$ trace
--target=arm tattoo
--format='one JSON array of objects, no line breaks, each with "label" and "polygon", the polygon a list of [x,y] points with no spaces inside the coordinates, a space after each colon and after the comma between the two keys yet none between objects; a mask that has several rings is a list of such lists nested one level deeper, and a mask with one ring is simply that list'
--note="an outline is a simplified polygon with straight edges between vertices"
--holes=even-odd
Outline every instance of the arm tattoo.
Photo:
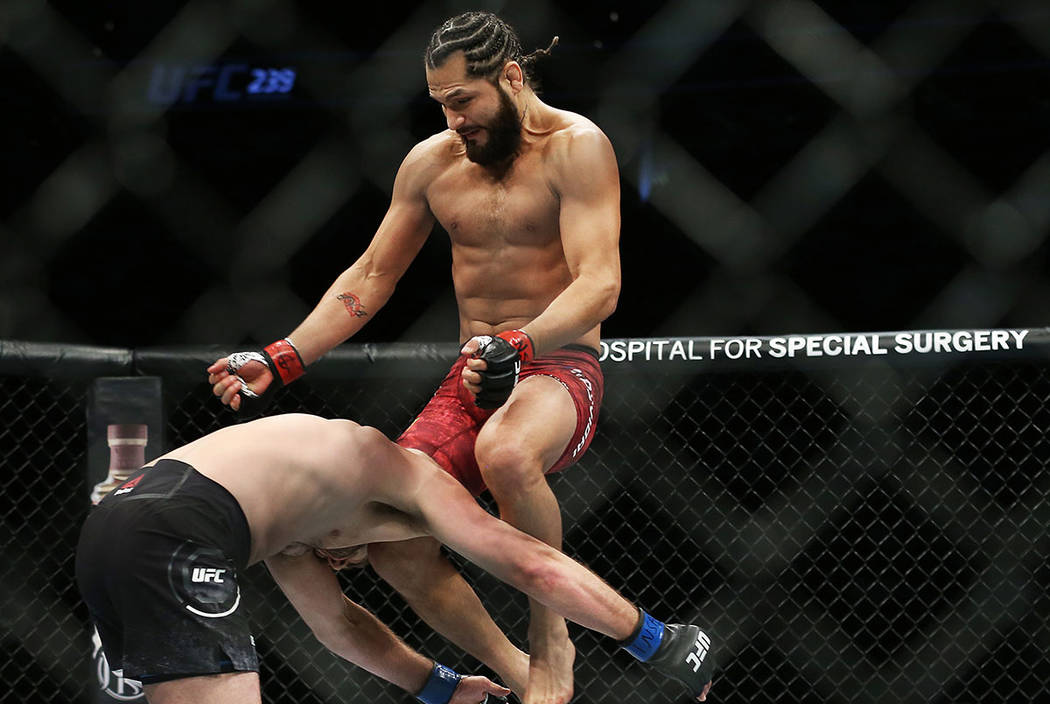
[{"label": "arm tattoo", "polygon": [[353,317],[365,317],[369,314],[364,310],[363,305],[359,297],[349,292],[345,292],[335,296],[342,301],[346,308],[348,313]]}]

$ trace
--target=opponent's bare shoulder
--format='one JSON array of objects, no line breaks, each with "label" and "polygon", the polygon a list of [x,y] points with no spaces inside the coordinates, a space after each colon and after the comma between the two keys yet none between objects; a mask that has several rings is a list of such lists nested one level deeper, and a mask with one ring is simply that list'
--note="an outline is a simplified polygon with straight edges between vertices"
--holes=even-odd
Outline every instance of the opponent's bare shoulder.
[{"label": "opponent's bare shoulder", "polygon": [[544,150],[545,161],[554,186],[558,186],[560,181],[565,178],[576,178],[579,174],[601,170],[616,169],[616,159],[611,142],[605,134],[594,122],[579,114],[564,110],[552,109],[555,120],[553,128]]}]

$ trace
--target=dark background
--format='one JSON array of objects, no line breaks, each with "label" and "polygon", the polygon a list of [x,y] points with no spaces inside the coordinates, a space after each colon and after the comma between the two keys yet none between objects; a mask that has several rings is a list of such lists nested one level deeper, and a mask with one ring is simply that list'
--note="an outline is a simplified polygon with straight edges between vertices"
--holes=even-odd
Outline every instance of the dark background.
[{"label": "dark background", "polygon": [[[394,172],[411,145],[445,126],[440,111],[426,96],[421,53],[430,32],[446,16],[480,6],[498,11],[518,27],[527,52],[561,36],[553,56],[539,67],[545,101],[592,117],[613,141],[621,167],[623,288],[618,309],[602,328],[606,337],[742,334],[1045,325],[1050,280],[1047,237],[1050,220],[1050,10],[1043,2],[761,1],[619,3],[391,2],[369,5],[307,1],[45,3],[15,0],[1,10],[3,188],[0,192],[0,338],[123,345],[267,342],[291,331],[332,281],[365,248],[385,210]],[[437,229],[390,302],[354,341],[451,340],[457,331],[446,234]],[[291,93],[249,97],[244,71],[227,87],[240,97],[221,101],[213,84],[165,105],[151,100],[151,80],[173,67],[295,68]]]},{"label": "dark background", "polygon": [[[562,40],[542,71],[547,101],[593,117],[617,148],[623,185],[623,294],[606,336],[712,335],[918,328],[1046,326],[1050,216],[1050,11],[1044,1],[934,0],[847,2],[732,0],[592,5],[542,1],[486,4],[518,25],[527,49]],[[939,360],[839,358],[816,370],[746,367],[715,373],[695,364],[605,365],[610,381],[594,446],[577,469],[551,480],[565,513],[567,549],[656,614],[709,623],[723,637],[718,702],[890,702],[1043,701],[1050,648],[1050,486],[1046,363]],[[336,274],[364,249],[385,209],[394,171],[414,142],[443,127],[439,111],[425,96],[420,52],[435,24],[469,6],[459,2],[351,4],[258,0],[88,4],[0,1],[0,174],[0,339],[139,345],[267,342],[292,330]],[[88,701],[95,691],[86,616],[72,577],[77,528],[87,510],[85,406],[94,376],[129,373],[115,353],[113,371],[81,352],[22,364],[18,345],[4,346],[17,371],[0,376],[0,641],[0,702]],[[259,638],[266,701],[404,701],[404,693],[324,654],[260,568],[246,597]],[[344,359],[336,383],[319,368],[278,398],[276,408],[354,418],[396,434],[433,391],[429,354],[383,377],[358,379],[371,366]],[[437,232],[384,311],[356,339],[451,341],[456,329],[446,238]],[[580,634],[577,673],[579,699],[644,703],[675,692],[602,639]],[[204,378],[168,351],[141,372],[162,376],[170,442],[184,442],[233,420],[208,394]],[[415,621],[385,586],[361,572],[349,588],[424,653],[473,672],[472,662]],[[291,68],[298,73],[291,94],[247,95],[249,70]],[[478,582],[488,604],[518,604],[500,612],[501,626],[523,633],[524,605],[490,582]],[[171,78],[190,69],[213,84],[186,87]],[[242,67],[222,92],[215,83],[232,67]]]}]

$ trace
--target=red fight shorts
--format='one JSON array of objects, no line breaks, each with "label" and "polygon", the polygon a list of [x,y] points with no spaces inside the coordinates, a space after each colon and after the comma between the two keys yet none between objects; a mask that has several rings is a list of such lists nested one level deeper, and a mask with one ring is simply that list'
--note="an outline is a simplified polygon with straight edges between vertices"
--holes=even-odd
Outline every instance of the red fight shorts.
[{"label": "red fight shorts", "polygon": [[[479,495],[487,488],[479,468],[475,454],[475,443],[481,427],[498,409],[481,409],[476,406],[472,395],[464,387],[461,380],[461,372],[468,358],[461,355],[424,409],[396,441],[400,446],[421,451],[431,457],[475,496]],[[548,376],[560,382],[573,399],[577,414],[577,421],[574,433],[564,452],[547,473],[557,472],[576,462],[589,446],[593,438],[604,388],[604,380],[596,354],[592,348],[576,345],[570,345],[535,359],[523,367],[519,374],[519,382],[532,376]]]}]

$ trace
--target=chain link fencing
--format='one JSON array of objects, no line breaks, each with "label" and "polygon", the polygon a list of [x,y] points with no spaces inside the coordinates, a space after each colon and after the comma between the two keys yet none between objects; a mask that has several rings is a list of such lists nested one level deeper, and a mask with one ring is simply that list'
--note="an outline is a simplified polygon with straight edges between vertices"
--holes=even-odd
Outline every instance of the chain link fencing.
[{"label": "chain link fencing", "polygon": [[[1050,370],[1047,331],[1032,331],[1021,350],[996,354],[871,355],[770,359],[771,341],[760,338],[762,358],[710,359],[711,340],[665,341],[658,355],[651,340],[628,346],[603,345],[607,391],[594,444],[578,465],[550,479],[565,518],[565,550],[661,619],[703,622],[715,632],[721,669],[711,698],[727,702],[880,702],[1041,701],[1050,650],[1050,466]],[[88,510],[84,410],[90,377],[106,371],[98,365],[78,371],[74,352],[25,363],[24,349],[0,349],[0,444],[5,468],[0,489],[3,666],[0,702],[88,702],[98,691],[86,614],[74,585],[73,556],[78,530]],[[451,346],[390,345],[336,352],[279,395],[271,412],[296,411],[353,418],[396,437],[431,394],[456,349]],[[277,703],[404,702],[409,695],[327,653],[310,634],[260,565],[248,569],[243,590],[261,660],[264,701]],[[235,421],[211,396],[199,373],[213,352],[156,350],[138,352],[113,367],[162,377],[169,448]],[[680,687],[635,662],[607,639],[571,626],[577,652],[575,702],[685,701]],[[462,671],[485,671],[421,623],[398,596],[367,568],[340,572],[342,587],[420,651]],[[497,622],[526,649],[527,600],[453,555]]]}]

